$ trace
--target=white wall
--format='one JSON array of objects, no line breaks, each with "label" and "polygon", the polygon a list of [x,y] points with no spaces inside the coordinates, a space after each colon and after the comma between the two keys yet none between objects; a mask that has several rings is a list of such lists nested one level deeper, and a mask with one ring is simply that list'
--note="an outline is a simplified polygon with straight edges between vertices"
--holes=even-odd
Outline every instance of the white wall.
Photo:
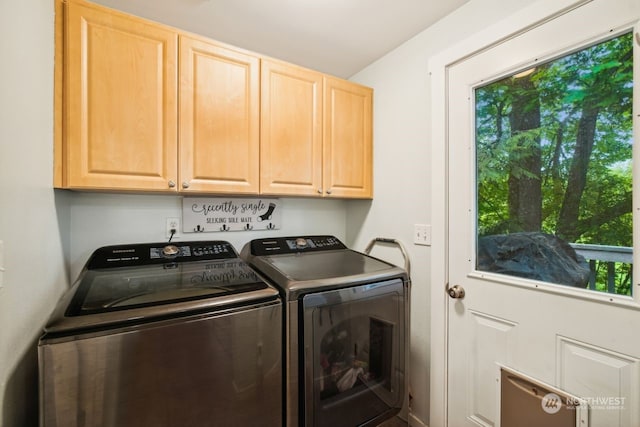
[{"label": "white wall", "polygon": [[[430,191],[433,180],[443,180],[444,176],[431,176],[430,105],[432,95],[427,67],[430,58],[453,45],[468,38],[530,4],[536,0],[472,0],[465,5],[365,69],[350,79],[374,88],[374,147],[375,193],[373,202],[352,202],[348,205],[347,228],[349,244],[357,248],[364,247],[371,238],[377,236],[399,238],[409,250],[412,263],[411,365],[410,370],[412,402],[411,415],[412,425],[428,425],[430,412],[429,368],[432,351],[445,352],[440,348],[432,348],[430,344],[430,322],[431,286],[444,287],[444,283],[430,283],[430,261],[433,251],[443,251],[441,246],[413,246],[413,223],[430,224],[432,211]],[[396,256],[391,249],[381,248],[379,254],[383,258]],[[444,91],[444,86],[436,89]]]},{"label": "white wall", "polygon": [[0,292],[0,425],[7,427],[27,427],[37,425],[37,361],[36,344],[43,324],[68,282],[64,254],[68,247],[69,217],[65,193],[55,193],[52,187],[53,95],[53,0],[48,0],[0,1],[0,95],[0,238],[4,243],[4,282]]},{"label": "white wall", "polygon": [[[70,204],[70,267],[71,277],[75,279],[90,255],[97,247],[113,244],[143,242],[157,242],[166,240],[165,233],[166,217],[182,217],[182,197],[163,195],[127,195],[92,193],[72,193]],[[332,234],[342,240],[346,239],[346,213],[345,202],[340,200],[326,200],[282,198],[282,229],[246,232],[242,231],[207,233],[185,233],[177,236],[174,241],[197,240],[228,240],[239,252],[250,239],[274,236],[310,234]]]}]

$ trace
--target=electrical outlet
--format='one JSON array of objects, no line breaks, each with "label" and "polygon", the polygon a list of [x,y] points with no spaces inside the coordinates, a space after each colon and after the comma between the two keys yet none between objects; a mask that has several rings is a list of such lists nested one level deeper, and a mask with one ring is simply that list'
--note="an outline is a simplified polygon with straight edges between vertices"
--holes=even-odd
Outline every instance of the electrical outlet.
[{"label": "electrical outlet", "polygon": [[419,245],[431,246],[431,225],[421,224],[414,224],[414,244]]},{"label": "electrical outlet", "polygon": [[179,235],[180,231],[180,218],[174,217],[170,217],[166,219],[166,224],[165,237],[167,238],[171,238],[172,236],[172,230],[175,230],[175,234],[174,232],[173,237],[174,238]]}]

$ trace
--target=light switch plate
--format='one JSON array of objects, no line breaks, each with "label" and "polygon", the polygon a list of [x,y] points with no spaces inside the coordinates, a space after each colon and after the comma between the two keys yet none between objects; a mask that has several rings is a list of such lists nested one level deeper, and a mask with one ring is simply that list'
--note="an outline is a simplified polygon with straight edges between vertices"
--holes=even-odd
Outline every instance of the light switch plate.
[{"label": "light switch plate", "polygon": [[431,246],[431,225],[423,224],[414,224],[414,244],[419,245]]}]

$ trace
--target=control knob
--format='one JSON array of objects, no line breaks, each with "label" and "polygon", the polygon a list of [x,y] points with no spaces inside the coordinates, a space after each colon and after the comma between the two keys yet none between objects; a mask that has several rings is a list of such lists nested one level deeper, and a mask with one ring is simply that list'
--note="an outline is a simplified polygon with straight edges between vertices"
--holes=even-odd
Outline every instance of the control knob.
[{"label": "control knob", "polygon": [[175,245],[168,245],[162,248],[162,255],[166,258],[174,258],[178,255],[180,251],[178,247]]}]

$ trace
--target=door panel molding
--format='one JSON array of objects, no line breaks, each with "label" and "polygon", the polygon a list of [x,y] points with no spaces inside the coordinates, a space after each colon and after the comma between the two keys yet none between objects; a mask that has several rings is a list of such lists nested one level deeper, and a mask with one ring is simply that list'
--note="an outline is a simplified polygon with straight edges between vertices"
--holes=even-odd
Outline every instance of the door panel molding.
[{"label": "door panel molding", "polygon": [[[637,401],[640,397],[640,359],[566,337],[557,335],[557,376],[556,381],[559,387],[573,394],[586,398],[590,408],[590,421],[597,425],[606,425],[612,427],[633,426],[640,425],[640,408],[628,408],[629,402]],[[610,392],[598,400],[593,391],[586,385],[594,383],[602,384],[603,388]],[[611,410],[608,406],[616,406],[620,404],[625,406],[626,410],[618,411]],[[614,396],[621,396],[624,400],[616,400]]]},{"label": "door panel molding", "polygon": [[[497,402],[495,393],[476,394],[472,392],[477,384],[482,384],[486,389],[493,390],[496,381],[495,374],[495,360],[502,364],[509,365],[510,354],[518,333],[517,322],[497,317],[486,313],[470,310],[471,333],[474,338],[472,344],[475,350],[468,353],[471,374],[469,378],[471,382],[471,386],[467,388],[470,410],[468,417],[480,425],[489,427],[494,425],[492,421],[496,415]],[[492,345],[485,345],[488,341]],[[471,357],[475,354],[476,358]]]}]

